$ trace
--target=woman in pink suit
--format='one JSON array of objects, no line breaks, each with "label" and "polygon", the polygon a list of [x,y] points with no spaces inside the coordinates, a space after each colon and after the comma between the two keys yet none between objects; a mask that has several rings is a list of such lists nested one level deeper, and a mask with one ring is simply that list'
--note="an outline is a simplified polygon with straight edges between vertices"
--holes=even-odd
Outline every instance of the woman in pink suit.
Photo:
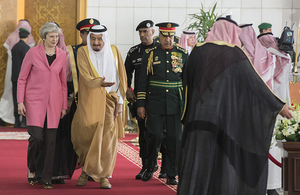
[{"label": "woman in pink suit", "polygon": [[28,173],[27,178],[29,183],[33,186],[36,181],[35,173],[36,169],[35,162],[42,145],[43,143],[44,157],[44,169],[42,174],[42,178],[45,189],[52,189],[52,176],[53,160],[55,152],[56,130],[57,130],[60,118],[63,118],[66,113],[67,105],[66,63],[66,53],[56,46],[59,38],[60,30],[54,22],[47,22],[40,28],[40,36],[44,43],[29,50],[24,58],[18,81],[17,92],[18,110],[19,114],[26,115],[27,119],[28,132],[30,136],[29,140],[27,159]]}]

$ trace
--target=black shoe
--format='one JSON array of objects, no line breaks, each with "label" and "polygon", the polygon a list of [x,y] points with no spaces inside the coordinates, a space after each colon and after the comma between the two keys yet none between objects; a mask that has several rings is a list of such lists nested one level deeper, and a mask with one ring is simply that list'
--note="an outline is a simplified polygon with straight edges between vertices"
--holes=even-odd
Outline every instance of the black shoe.
[{"label": "black shoe", "polygon": [[270,190],[267,190],[267,195],[279,195],[279,193],[274,189]]},{"label": "black shoe", "polygon": [[63,179],[59,178],[60,179],[54,179],[52,180],[52,184],[64,184],[67,182]]},{"label": "black shoe", "polygon": [[30,185],[34,185],[37,180],[37,178],[35,177],[31,178],[27,177],[27,179]]},{"label": "black shoe", "polygon": [[45,183],[44,185],[43,183],[44,189],[53,189],[53,185],[50,183]]},{"label": "black shoe", "polygon": [[146,169],[141,169],[141,170],[135,177],[135,179],[140,180],[142,179],[144,172],[145,174]]},{"label": "black shoe", "polygon": [[167,177],[167,173],[161,172],[160,171],[158,178],[166,178]]},{"label": "black shoe", "polygon": [[178,185],[177,179],[174,177],[168,177],[166,183],[168,185]]},{"label": "black shoe", "polygon": [[142,177],[142,181],[146,182],[147,181],[151,180],[153,176],[153,169],[149,169],[149,171],[147,168]]},{"label": "black shoe", "polygon": [[153,176],[153,173],[157,171],[158,169],[158,165],[157,165],[152,169],[146,169],[146,170],[143,175],[142,177],[142,181],[146,182],[147,181],[151,180]]}]

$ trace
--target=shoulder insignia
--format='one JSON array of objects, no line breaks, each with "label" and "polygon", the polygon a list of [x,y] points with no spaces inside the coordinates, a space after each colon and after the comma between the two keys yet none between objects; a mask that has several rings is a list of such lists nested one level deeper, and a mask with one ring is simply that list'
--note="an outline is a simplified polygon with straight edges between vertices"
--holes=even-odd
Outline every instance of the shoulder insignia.
[{"label": "shoulder insignia", "polygon": [[182,46],[178,43],[174,43],[175,46],[180,47]]},{"label": "shoulder insignia", "polygon": [[133,53],[135,50],[139,49],[139,45],[134,45],[136,46],[131,47],[129,51],[129,53]]},{"label": "shoulder insignia", "polygon": [[146,48],[145,52],[148,53],[156,49],[158,47],[155,47],[147,49]]},{"label": "shoulder insignia", "polygon": [[185,49],[181,47],[177,46],[176,48],[186,54],[189,52]]}]

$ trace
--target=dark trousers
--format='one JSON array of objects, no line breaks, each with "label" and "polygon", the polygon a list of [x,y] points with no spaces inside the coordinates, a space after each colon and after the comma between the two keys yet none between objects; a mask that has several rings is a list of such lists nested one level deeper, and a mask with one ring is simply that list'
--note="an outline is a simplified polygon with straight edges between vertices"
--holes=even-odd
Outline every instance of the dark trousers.
[{"label": "dark trousers", "polygon": [[19,116],[18,112],[17,97],[17,81],[12,81],[12,94],[13,98],[14,112],[14,116]]},{"label": "dark trousers", "polygon": [[147,130],[145,126],[145,120],[138,118],[139,134],[139,142],[140,152],[139,154],[143,161],[147,159],[148,155],[147,154],[147,145],[146,136]]},{"label": "dark trousers", "polygon": [[157,160],[158,152],[165,136],[163,131],[165,123],[167,144],[165,153],[164,158],[166,165],[166,172],[168,176],[173,177],[178,174],[178,167],[177,169],[178,162],[178,158],[182,133],[181,117],[180,113],[173,115],[162,115],[151,113],[147,113],[147,119],[146,123],[147,131],[148,158],[147,169],[153,169],[156,164],[157,164]]},{"label": "dark trousers", "polygon": [[43,147],[44,159],[44,164],[43,166],[44,168],[41,176],[44,183],[51,183],[52,179],[52,175],[53,163],[55,153],[56,131],[58,130],[54,129],[48,129],[47,126],[47,121],[45,120],[44,126],[43,128],[34,126],[28,126],[27,128],[30,136],[28,140],[29,141],[27,159],[27,165],[30,172],[36,172],[36,163],[40,150],[41,147]]}]

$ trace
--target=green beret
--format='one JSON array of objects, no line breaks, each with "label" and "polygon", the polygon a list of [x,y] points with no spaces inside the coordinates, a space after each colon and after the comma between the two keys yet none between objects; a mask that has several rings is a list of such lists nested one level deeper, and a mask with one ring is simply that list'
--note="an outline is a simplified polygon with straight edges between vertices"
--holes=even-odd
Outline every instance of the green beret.
[{"label": "green beret", "polygon": [[269,23],[262,23],[257,27],[260,29],[267,29],[272,27],[273,26]]},{"label": "green beret", "polygon": [[28,33],[29,34],[31,33],[25,28],[19,28],[19,32],[22,32],[23,31]]}]

